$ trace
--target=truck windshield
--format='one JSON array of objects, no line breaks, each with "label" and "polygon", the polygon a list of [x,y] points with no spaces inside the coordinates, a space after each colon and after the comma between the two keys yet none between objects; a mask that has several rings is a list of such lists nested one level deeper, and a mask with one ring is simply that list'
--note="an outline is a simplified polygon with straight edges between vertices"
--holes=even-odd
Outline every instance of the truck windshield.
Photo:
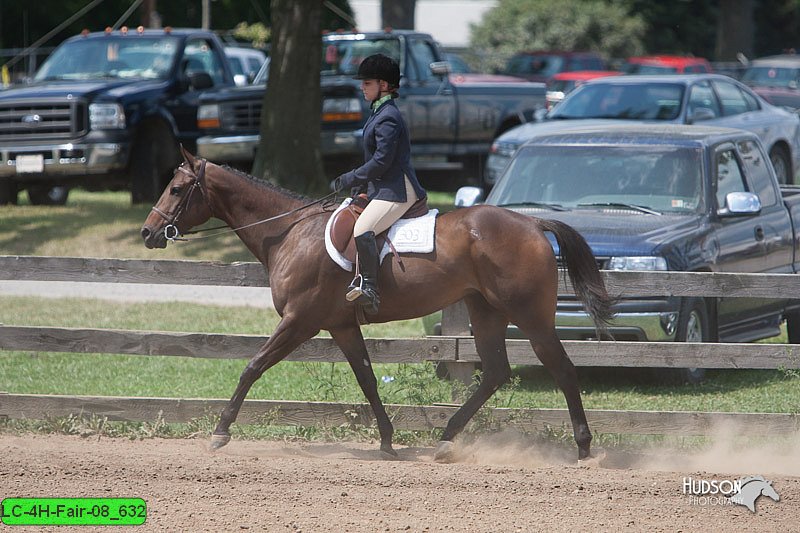
[{"label": "truck windshield", "polygon": [[396,38],[379,38],[373,39],[355,38],[351,35],[345,36],[332,35],[324,37],[322,49],[322,59],[321,76],[336,76],[341,75],[354,76],[357,72],[361,61],[369,55],[380,53],[391,57],[400,63],[400,41]]},{"label": "truck windshield", "polygon": [[487,203],[499,206],[524,203],[541,203],[567,208],[592,209],[629,206],[637,212],[686,213],[700,211],[703,207],[701,150],[685,147],[612,146],[586,145],[578,146],[540,145],[523,147],[515,157],[487,199]]},{"label": "truck windshield", "polygon": [[166,78],[172,67],[178,50],[178,43],[176,38],[164,36],[153,37],[136,35],[129,37],[86,38],[67,42],[58,48],[45,62],[35,76],[34,81],[61,80],[78,80],[104,78],[132,78],[161,79]]},{"label": "truck windshield", "polygon": [[673,121],[680,115],[684,91],[684,85],[676,83],[600,83],[596,84],[587,84],[572,92],[548,117],[554,119],[578,119],[595,118]]}]

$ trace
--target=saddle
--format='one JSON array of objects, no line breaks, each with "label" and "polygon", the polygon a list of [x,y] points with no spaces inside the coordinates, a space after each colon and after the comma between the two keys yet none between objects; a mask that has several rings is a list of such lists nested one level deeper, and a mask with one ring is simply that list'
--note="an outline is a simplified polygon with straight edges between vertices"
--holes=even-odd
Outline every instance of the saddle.
[{"label": "saddle", "polygon": [[[356,263],[356,250],[353,232],[355,223],[370,201],[365,193],[354,197],[352,202],[348,206],[337,213],[332,220],[330,236],[333,244],[337,251],[349,261]],[[416,201],[401,218],[408,219],[420,217],[428,213],[427,197]],[[387,234],[389,229],[376,236],[376,243],[379,251],[388,240]],[[390,240],[388,245],[393,248]]]}]

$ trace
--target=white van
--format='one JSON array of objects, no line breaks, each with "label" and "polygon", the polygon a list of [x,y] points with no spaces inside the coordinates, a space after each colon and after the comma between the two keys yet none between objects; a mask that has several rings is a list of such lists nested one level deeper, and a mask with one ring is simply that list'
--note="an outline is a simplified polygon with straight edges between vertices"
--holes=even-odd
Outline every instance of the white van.
[{"label": "white van", "polygon": [[225,53],[234,76],[234,80],[237,86],[242,86],[251,83],[255,75],[266,61],[266,57],[265,53],[259,50],[251,48],[229,46],[225,48]]}]

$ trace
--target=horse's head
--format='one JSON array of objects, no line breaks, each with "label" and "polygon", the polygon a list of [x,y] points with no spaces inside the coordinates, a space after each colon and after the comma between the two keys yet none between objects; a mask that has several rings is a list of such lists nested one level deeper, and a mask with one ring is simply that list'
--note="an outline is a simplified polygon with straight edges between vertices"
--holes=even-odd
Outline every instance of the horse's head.
[{"label": "horse's head", "polygon": [[168,240],[173,240],[194,227],[206,222],[212,215],[207,196],[208,192],[204,181],[207,161],[197,158],[181,147],[184,161],[176,170],[172,179],[144,222],[141,232],[146,248],[165,248]]}]

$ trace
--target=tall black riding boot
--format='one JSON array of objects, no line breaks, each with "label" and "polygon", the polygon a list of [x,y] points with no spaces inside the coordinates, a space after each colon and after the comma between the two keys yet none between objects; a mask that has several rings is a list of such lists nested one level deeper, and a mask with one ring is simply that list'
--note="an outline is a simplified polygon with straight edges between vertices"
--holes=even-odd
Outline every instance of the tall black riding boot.
[{"label": "tall black riding boot", "polygon": [[362,306],[367,314],[377,314],[380,300],[377,290],[377,275],[379,264],[378,251],[374,232],[368,231],[354,238],[357,250],[360,275],[356,277],[348,288],[346,299],[350,301],[354,301]]}]

